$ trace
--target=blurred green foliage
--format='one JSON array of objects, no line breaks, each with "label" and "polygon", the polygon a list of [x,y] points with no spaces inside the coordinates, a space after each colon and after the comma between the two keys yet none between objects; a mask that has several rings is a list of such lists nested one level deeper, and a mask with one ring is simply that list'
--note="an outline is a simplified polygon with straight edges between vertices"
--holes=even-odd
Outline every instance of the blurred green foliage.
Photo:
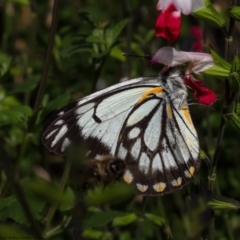
[{"label": "blurred green foliage", "polygon": [[[203,160],[201,170],[194,182],[180,191],[167,196],[151,197],[136,196],[132,189],[120,183],[113,183],[106,187],[94,180],[84,188],[84,154],[79,154],[71,164],[63,158],[49,153],[41,143],[41,134],[49,114],[70,102],[101,88],[117,83],[120,79],[159,74],[160,66],[149,67],[143,58],[124,57],[121,52],[143,56],[154,53],[157,49],[166,44],[162,39],[154,37],[154,23],[158,13],[155,8],[156,2],[144,0],[105,1],[79,0],[61,1],[59,8],[57,28],[45,87],[38,106],[34,108],[44,65],[48,43],[54,1],[19,1],[7,0],[0,2],[1,19],[0,24],[0,171],[0,239],[9,239],[17,237],[24,239],[50,239],[54,240],[73,239],[118,239],[122,240],[139,239],[201,239],[206,239],[207,227],[214,213],[208,202],[215,208],[217,239],[240,239],[240,218],[238,212],[230,209],[239,207],[236,201],[231,202],[231,198],[239,200],[240,177],[239,122],[239,98],[235,99],[231,112],[224,116],[228,124],[224,138],[217,173],[217,196],[202,190],[196,185],[200,180],[206,186],[208,170],[207,165]],[[219,98],[213,108],[209,108],[197,105],[190,106],[193,120],[199,135],[201,148],[211,158],[214,152],[222,112],[224,85],[223,81],[212,77],[207,77],[203,81],[217,93]],[[239,91],[239,62],[237,57],[230,71],[230,63],[221,62],[223,66],[227,66],[231,74],[231,88]],[[180,41],[178,47],[184,50],[192,51],[190,33],[186,31],[182,39],[189,39],[189,48]],[[184,20],[184,25],[191,26],[196,20]],[[215,59],[220,60],[221,53],[214,53]],[[230,73],[218,73],[220,77],[225,76]],[[214,45],[216,49],[224,47],[220,45]],[[229,198],[218,198],[221,194]],[[233,129],[232,124],[238,131]]]}]

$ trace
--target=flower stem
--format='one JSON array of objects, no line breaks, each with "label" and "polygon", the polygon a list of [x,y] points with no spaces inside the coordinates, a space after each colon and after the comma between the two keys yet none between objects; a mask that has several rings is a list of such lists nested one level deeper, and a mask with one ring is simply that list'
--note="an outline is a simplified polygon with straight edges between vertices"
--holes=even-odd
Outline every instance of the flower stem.
[{"label": "flower stem", "polygon": [[[221,120],[219,128],[219,132],[217,138],[215,151],[213,157],[211,164],[211,166],[208,177],[208,181],[210,190],[213,191],[215,190],[215,185],[216,175],[219,159],[219,154],[221,150],[223,137],[224,135],[226,124],[224,117],[228,112],[229,111],[229,107],[231,104],[232,99],[231,96],[231,92],[230,88],[229,81],[228,79],[225,79],[225,88],[224,107],[223,105]],[[234,25],[234,19],[230,18],[228,31],[225,33],[226,37],[225,46],[225,60],[229,62],[231,59],[231,53],[232,37],[232,33]],[[214,216],[211,220],[208,230],[208,239],[210,240],[214,240],[215,238],[215,218]]]},{"label": "flower stem", "polygon": [[[66,162],[66,165],[63,173],[62,178],[59,185],[59,189],[60,193],[63,193],[67,182],[71,166],[71,160],[69,157]],[[44,232],[48,231],[49,227],[50,227],[52,220],[53,217],[56,211],[59,204],[57,203],[55,203],[55,204],[51,206],[46,217],[46,221],[45,230]]]}]

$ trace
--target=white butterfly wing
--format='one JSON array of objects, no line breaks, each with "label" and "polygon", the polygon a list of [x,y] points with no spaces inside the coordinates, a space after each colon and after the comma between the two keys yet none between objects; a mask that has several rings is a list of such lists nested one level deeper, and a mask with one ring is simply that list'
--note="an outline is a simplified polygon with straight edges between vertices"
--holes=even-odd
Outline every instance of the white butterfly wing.
[{"label": "white butterfly wing", "polygon": [[[69,144],[78,140],[78,138],[83,140],[91,138],[93,143],[93,148],[91,156],[96,157],[92,154],[101,154],[101,152],[108,154],[114,154],[118,137],[123,123],[128,114],[139,99],[146,91],[158,85],[156,78],[139,78],[118,84],[86,97],[62,109],[56,114],[48,120],[47,127],[44,132],[42,139],[44,144],[49,150],[58,154],[63,154],[64,151]],[[104,145],[103,150],[99,148],[99,152],[93,151],[99,144]],[[139,83],[143,83],[140,86]]]},{"label": "white butterfly wing", "polygon": [[163,91],[158,93],[157,91],[147,95],[146,93],[161,86],[159,79],[155,78],[140,78],[118,84],[84,98],[60,110],[58,114],[51,118],[49,122],[51,122],[45,130],[42,139],[44,144],[49,150],[59,154],[62,154],[70,143],[75,143],[81,140],[87,140],[90,147],[89,157],[96,158],[106,155],[112,155],[125,160],[126,168],[123,178],[125,182],[133,184],[139,192],[145,195],[153,195],[169,193],[178,189],[190,182],[200,168],[198,138],[190,117],[187,104],[184,102],[181,108],[173,101],[167,101],[167,94]]},{"label": "white butterfly wing", "polygon": [[199,169],[200,165],[199,156],[199,147],[197,135],[189,114],[187,104],[180,109],[172,103],[168,103],[162,98],[153,95],[132,109],[125,121],[120,134],[116,151],[116,156],[126,160],[127,169],[123,177],[125,182],[133,184],[142,194],[149,195],[154,195],[172,192],[190,182]]}]

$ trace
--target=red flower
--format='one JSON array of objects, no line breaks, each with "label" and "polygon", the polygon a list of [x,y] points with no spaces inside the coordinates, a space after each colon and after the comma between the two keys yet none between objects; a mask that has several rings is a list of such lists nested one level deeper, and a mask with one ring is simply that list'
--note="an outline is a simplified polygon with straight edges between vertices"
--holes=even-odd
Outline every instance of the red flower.
[{"label": "red flower", "polygon": [[176,41],[180,34],[181,24],[181,12],[177,10],[175,6],[172,4],[160,13],[156,21],[155,26],[155,35],[163,37],[171,41]]},{"label": "red flower", "polygon": [[203,52],[202,36],[201,30],[199,26],[192,26],[190,30],[191,33],[194,38],[193,49],[194,51],[199,52]]},{"label": "red flower", "polygon": [[201,81],[197,80],[190,75],[186,75],[188,76],[185,76],[184,81],[189,87],[191,89],[194,91],[194,98],[200,102],[200,103],[205,105],[209,105],[213,104],[216,100],[217,98],[215,92],[205,87]]}]

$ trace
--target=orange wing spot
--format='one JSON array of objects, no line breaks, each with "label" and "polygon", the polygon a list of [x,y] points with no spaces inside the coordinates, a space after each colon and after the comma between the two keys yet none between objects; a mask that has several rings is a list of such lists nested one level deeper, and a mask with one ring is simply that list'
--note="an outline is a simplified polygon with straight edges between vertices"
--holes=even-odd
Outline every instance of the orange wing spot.
[{"label": "orange wing spot", "polygon": [[167,113],[169,118],[172,118],[173,114],[173,111],[170,105],[168,105],[167,108]]},{"label": "orange wing spot", "polygon": [[178,186],[180,186],[182,183],[182,178],[178,178],[177,181]]},{"label": "orange wing spot", "polygon": [[189,169],[189,172],[191,173],[192,177],[195,171],[195,169],[192,165]]},{"label": "orange wing spot", "polygon": [[153,187],[156,192],[163,192],[166,187],[166,183],[160,182],[161,183],[154,184]]},{"label": "orange wing spot", "polygon": [[182,178],[180,176],[179,178],[172,181],[172,185],[176,187],[177,187],[181,186],[182,182]]},{"label": "orange wing spot", "polygon": [[184,108],[182,109],[184,117],[190,126],[194,126],[193,125],[190,114],[188,108]]},{"label": "orange wing spot", "polygon": [[145,100],[150,94],[158,93],[162,93],[163,92],[163,88],[157,87],[155,88],[153,88],[144,93],[140,99],[138,100],[138,104]]},{"label": "orange wing spot", "polygon": [[123,178],[124,181],[129,184],[132,182],[133,178],[133,176],[129,170],[126,170],[124,175]]}]

